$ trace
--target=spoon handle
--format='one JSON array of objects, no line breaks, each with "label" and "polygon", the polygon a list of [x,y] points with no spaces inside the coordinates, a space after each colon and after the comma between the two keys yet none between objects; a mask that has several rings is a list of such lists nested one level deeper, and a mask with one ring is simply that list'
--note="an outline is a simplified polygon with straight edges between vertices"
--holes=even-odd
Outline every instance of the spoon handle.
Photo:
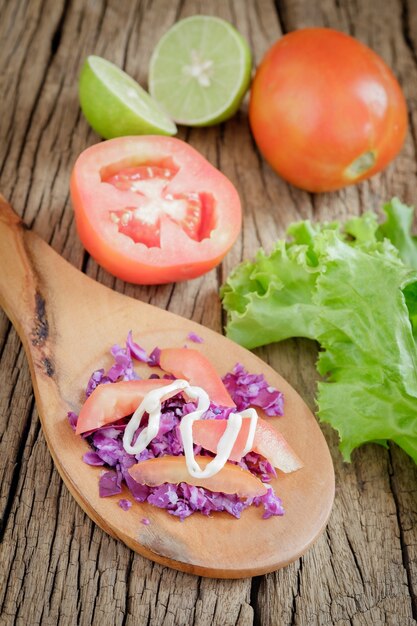
[{"label": "spoon handle", "polygon": [[2,195],[0,197],[0,304],[11,321],[21,336],[26,326],[28,319],[33,318],[33,314],[40,305],[36,274],[30,255],[29,231],[24,223],[13,210]]}]

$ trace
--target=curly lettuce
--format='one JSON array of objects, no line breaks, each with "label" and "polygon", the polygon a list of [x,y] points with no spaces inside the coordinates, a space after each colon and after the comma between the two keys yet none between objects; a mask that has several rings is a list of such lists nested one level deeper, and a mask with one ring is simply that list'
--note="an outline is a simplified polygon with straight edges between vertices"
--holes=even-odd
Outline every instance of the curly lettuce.
[{"label": "curly lettuce", "polygon": [[227,312],[227,336],[243,345],[251,348],[291,337],[304,337],[318,341],[321,349],[317,363],[318,370],[324,379],[317,386],[318,417],[338,430],[342,455],[348,461],[355,448],[367,442],[375,442],[386,446],[389,440],[396,442],[417,462],[417,241],[411,234],[412,210],[395,199],[384,207],[387,218],[381,225],[373,212],[354,218],[345,223],[313,224],[307,221],[292,224],[287,231],[290,240],[278,242],[271,254],[259,251],[254,262],[246,262],[234,270],[221,290],[223,305]]}]

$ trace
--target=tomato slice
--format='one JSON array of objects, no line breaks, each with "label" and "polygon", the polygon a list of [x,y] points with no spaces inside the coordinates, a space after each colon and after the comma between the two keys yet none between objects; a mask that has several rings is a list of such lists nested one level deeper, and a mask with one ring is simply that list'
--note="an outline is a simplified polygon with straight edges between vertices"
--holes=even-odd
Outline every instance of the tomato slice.
[{"label": "tomato slice", "polygon": [[[285,473],[289,473],[297,470],[301,468],[303,464],[282,435],[278,432],[265,420],[258,418],[252,451],[256,452],[263,456],[275,467]],[[207,420],[194,421],[193,428],[193,439],[196,444],[200,445],[205,449],[214,453],[217,453],[217,445],[227,426],[227,420]],[[242,453],[244,450],[249,432],[250,418],[243,418],[241,428],[229,458],[232,461],[239,461],[242,457]]]},{"label": "tomato slice", "polygon": [[[181,456],[165,456],[140,462],[130,467],[128,472],[136,482],[152,487],[158,486],[165,483],[178,484],[182,482],[195,486],[203,487],[214,492],[222,492],[228,494],[236,494],[241,497],[251,497],[264,495],[267,491],[267,487],[255,476],[248,471],[230,463],[226,463],[220,471],[211,478],[195,478],[188,473],[185,457]],[[203,470],[212,459],[210,457],[196,456],[196,461]]]},{"label": "tomato slice", "polygon": [[200,352],[196,350],[187,348],[168,348],[161,350],[160,359],[160,365],[163,370],[174,375],[177,378],[186,379],[191,385],[203,388],[208,394],[211,401],[219,406],[226,407],[235,407],[235,404],[228,392],[216,370],[208,359]]},{"label": "tomato slice", "polygon": [[124,280],[140,284],[158,284],[194,278],[210,270],[221,261],[238,236],[241,225],[241,207],[237,192],[231,182],[190,146],[180,140],[162,136],[138,136],[113,139],[90,147],[80,155],[74,167],[71,179],[71,193],[79,236],[86,249],[107,271]]},{"label": "tomato slice", "polygon": [[80,434],[97,429],[106,424],[112,423],[134,412],[147,393],[152,390],[167,385],[169,381],[158,379],[146,379],[144,380],[133,380],[114,383],[102,384],[95,388],[82,407],[79,414],[76,430],[76,434]]}]

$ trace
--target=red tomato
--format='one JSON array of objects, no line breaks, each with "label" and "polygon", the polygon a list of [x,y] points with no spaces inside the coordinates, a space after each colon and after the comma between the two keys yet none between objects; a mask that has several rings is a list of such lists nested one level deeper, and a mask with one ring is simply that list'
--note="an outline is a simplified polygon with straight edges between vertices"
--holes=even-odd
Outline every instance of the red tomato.
[{"label": "red tomato", "polygon": [[[153,487],[167,483],[178,484],[184,482],[191,485],[204,487],[212,491],[232,494],[236,494],[241,497],[251,497],[264,495],[267,491],[267,487],[255,476],[248,471],[230,463],[226,464],[220,471],[210,478],[195,478],[189,474],[184,456],[168,456],[142,461],[129,468],[128,472],[136,482]],[[212,459],[210,457],[196,456],[196,460],[203,470]]]},{"label": "red tomato", "polygon": [[174,375],[176,378],[185,379],[192,385],[201,387],[206,391],[209,396],[211,401],[219,406],[228,407],[236,407],[216,370],[209,360],[201,353],[196,350],[185,348],[169,348],[161,350],[160,359],[160,365],[163,370]]},{"label": "red tomato", "polygon": [[137,408],[147,393],[154,389],[162,387],[168,384],[166,380],[158,379],[146,379],[144,380],[134,380],[103,384],[98,386],[87,399],[80,411],[77,422],[76,434],[81,434],[101,427],[106,424],[112,423],[128,415],[131,415]]},{"label": "red tomato", "polygon": [[[279,433],[265,420],[258,418],[252,450],[258,453],[268,459],[272,465],[285,473],[289,473],[301,468],[302,464],[300,460],[284,438],[282,434]],[[193,439],[196,444],[200,445],[205,449],[215,453],[217,452],[217,445],[225,430],[227,425],[227,420],[206,420],[194,421],[193,428]],[[243,452],[248,438],[250,422],[250,418],[243,418],[241,428],[229,458],[232,461],[239,461],[242,457]]]},{"label": "red tomato", "polygon": [[113,139],[90,147],[81,154],[74,167],[71,180],[71,194],[75,212],[77,229],[82,243],[95,260],[108,271],[121,279],[138,284],[158,284],[194,278],[210,270],[220,262],[237,238],[241,225],[241,205],[236,189],[226,177],[209,163],[194,149],[180,140],[162,136],[138,136]]},{"label": "red tomato", "polygon": [[407,113],[405,100],[400,87],[390,69],[376,53],[352,37],[330,29],[318,28],[306,28],[287,34],[270,48],[257,71],[251,90],[249,112],[251,128],[257,145],[268,162],[285,180],[308,191],[317,192],[334,190],[370,177],[385,167],[399,152],[407,132]]}]

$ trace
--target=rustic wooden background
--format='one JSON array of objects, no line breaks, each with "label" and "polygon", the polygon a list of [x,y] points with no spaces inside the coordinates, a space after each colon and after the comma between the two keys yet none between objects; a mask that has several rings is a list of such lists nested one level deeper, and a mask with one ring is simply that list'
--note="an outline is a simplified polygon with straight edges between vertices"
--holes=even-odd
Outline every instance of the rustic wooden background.
[{"label": "rustic wooden background", "polygon": [[[260,244],[269,250],[290,221],[300,218],[333,218],[377,208],[394,194],[409,203],[417,203],[416,145],[417,127],[417,3],[413,0],[209,0],[0,0],[0,189],[26,221],[72,264],[115,289],[193,319],[221,332],[223,319],[217,294],[219,285],[233,266],[253,254]],[[116,62],[145,86],[150,55],[158,39],[177,19],[197,13],[217,15],[232,21],[250,42],[257,65],[267,49],[281,34],[303,26],[326,25],[350,33],[376,50],[392,66],[404,89],[409,108],[410,129],[404,149],[393,165],[369,182],[334,194],[310,195],[284,184],[261,159],[250,136],[245,105],[235,118],[217,128],[181,131],[179,136],[190,142],[235,183],[244,202],[244,232],[221,268],[189,283],[159,287],[133,287],[109,277],[85,254],[75,232],[68,187],[71,168],[78,153],[98,139],[81,116],[77,98],[77,76],[84,57],[93,52]],[[324,429],[334,460],[337,484],[335,506],[326,532],[303,558],[281,571],[251,580],[229,581],[203,579],[172,571],[138,556],[97,528],[72,499],[54,468],[40,428],[27,364],[18,338],[5,315],[0,312],[0,508],[1,512],[0,581],[0,624],[199,625],[336,625],[415,624],[417,616],[417,468],[395,445],[388,450],[369,444],[354,454],[352,465],[342,464],[335,435],[329,428]],[[283,374],[314,408],[316,346],[306,341],[294,340],[260,350],[258,354]]]}]

